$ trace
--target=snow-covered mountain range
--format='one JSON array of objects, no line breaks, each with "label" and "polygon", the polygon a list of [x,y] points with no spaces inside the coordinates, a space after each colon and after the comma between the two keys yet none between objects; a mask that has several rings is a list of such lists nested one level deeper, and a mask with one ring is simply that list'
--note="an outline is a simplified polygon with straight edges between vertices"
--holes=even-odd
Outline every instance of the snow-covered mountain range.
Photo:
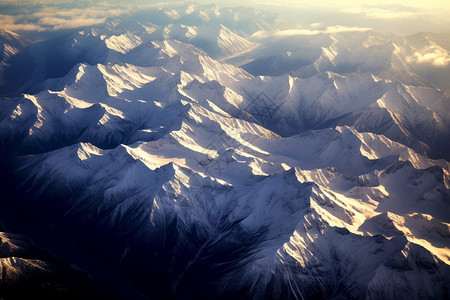
[{"label": "snow-covered mountain range", "polygon": [[[450,101],[446,89],[414,68],[407,57],[417,57],[419,39],[393,37],[367,32],[316,35],[294,51],[284,49],[300,37],[285,39],[275,48],[273,39],[255,39],[256,32],[273,30],[268,24],[246,31],[219,25],[209,26],[188,21],[195,15],[209,15],[192,11],[169,25],[110,18],[105,24],[30,45],[18,56],[33,61],[17,90],[5,89],[0,104],[0,146],[4,171],[2,213],[12,216],[4,225],[25,224],[21,232],[59,258],[88,273],[93,281],[119,298],[166,299],[446,299],[450,292]],[[448,54],[448,49],[423,34],[426,44],[421,48]],[[9,32],[2,48],[8,49],[19,37]],[[109,282],[101,279],[108,271],[118,276]],[[95,266],[78,257],[78,253],[97,262]],[[2,262],[1,271],[11,271],[11,264]],[[41,237],[57,235],[64,243]],[[211,10],[217,18],[228,10]]]}]

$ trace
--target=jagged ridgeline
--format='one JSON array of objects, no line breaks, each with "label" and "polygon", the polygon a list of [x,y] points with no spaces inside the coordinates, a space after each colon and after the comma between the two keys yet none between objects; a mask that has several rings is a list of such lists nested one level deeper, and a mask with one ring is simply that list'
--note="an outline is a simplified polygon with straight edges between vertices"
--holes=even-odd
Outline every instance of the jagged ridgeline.
[{"label": "jagged ridgeline", "polygon": [[[12,32],[2,32],[3,57],[1,66],[0,135],[3,177],[0,219],[12,233],[1,233],[1,271],[0,298],[23,286],[51,295],[55,289],[66,292],[53,297],[143,299],[444,299],[449,298],[450,270],[450,162],[450,103],[444,83],[408,66],[411,51],[433,46],[448,51],[436,36],[397,37],[371,32],[320,34],[301,44],[305,37],[291,37],[277,41],[256,39],[254,32],[272,29],[258,11],[245,11],[255,22],[244,25],[226,21],[240,11],[208,8],[198,15],[224,16],[218,25],[201,24],[193,16],[168,24],[110,18],[105,24],[60,35],[37,43]],[[47,277],[51,283],[46,290],[41,288]],[[77,284],[87,287],[77,291]]]}]

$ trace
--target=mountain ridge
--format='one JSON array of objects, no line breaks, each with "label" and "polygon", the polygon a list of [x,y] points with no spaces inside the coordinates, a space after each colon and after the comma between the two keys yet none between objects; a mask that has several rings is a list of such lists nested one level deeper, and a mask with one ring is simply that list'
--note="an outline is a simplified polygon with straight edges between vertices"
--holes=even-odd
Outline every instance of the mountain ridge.
[{"label": "mountain ridge", "polygon": [[[67,36],[55,52],[66,51],[68,64],[56,71],[62,75],[29,82],[31,89],[18,96],[0,99],[0,130],[2,154],[18,184],[4,187],[13,195],[23,193],[16,203],[9,199],[3,206],[16,220],[34,224],[43,235],[56,234],[73,242],[83,253],[107,266],[145,297],[170,299],[185,298],[318,298],[374,299],[401,297],[446,298],[450,279],[450,218],[450,165],[448,161],[449,99],[444,92],[424,82],[406,83],[400,78],[393,80],[379,73],[323,70],[306,78],[289,74],[274,76],[256,76],[236,66],[211,57],[219,48],[224,56],[233,55],[255,44],[219,26],[219,41],[223,30],[236,47],[216,48],[216,33],[211,50],[199,49],[193,39],[194,26],[168,25],[159,27],[110,19],[104,27],[90,28]],[[166,39],[179,33],[185,40]]]}]

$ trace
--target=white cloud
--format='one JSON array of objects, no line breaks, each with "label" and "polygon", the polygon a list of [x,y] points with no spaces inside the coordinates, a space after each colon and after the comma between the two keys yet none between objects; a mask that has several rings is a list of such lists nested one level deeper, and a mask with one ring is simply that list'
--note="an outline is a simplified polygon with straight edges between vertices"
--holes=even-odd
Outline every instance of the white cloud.
[{"label": "white cloud", "polygon": [[298,35],[316,35],[321,33],[322,32],[318,30],[302,29],[289,29],[287,30],[283,30],[274,32],[272,35],[278,37],[282,37]]},{"label": "white cloud", "polygon": [[422,51],[418,51],[407,57],[406,59],[408,63],[425,64],[430,64],[436,67],[447,67],[450,63],[450,56],[449,52],[442,48],[434,45],[429,47]]},{"label": "white cloud", "polygon": [[393,8],[367,7],[354,7],[350,8],[341,9],[340,12],[347,14],[363,15],[370,18],[375,19],[382,19],[386,20],[393,19],[401,19],[410,18],[418,16],[418,12],[410,10],[411,9],[399,7]]},{"label": "white cloud", "polygon": [[49,26],[54,30],[64,29],[77,28],[86,26],[90,26],[100,24],[104,22],[106,18],[82,18],[70,19],[66,19],[55,17],[44,17],[38,22],[41,24],[46,25],[44,26]]},{"label": "white cloud", "polygon": [[371,28],[363,27],[350,27],[338,25],[334,25],[336,26],[330,26],[323,32],[325,33],[329,33],[348,32],[363,32],[371,30]]},{"label": "white cloud", "polygon": [[258,39],[262,39],[271,37],[275,37],[279,38],[300,35],[315,35],[325,33],[353,32],[362,32],[371,30],[370,28],[358,27],[350,27],[338,25],[330,26],[323,30],[311,29],[291,29],[276,31],[259,31],[253,34],[250,38]]},{"label": "white cloud", "polygon": [[[176,5],[184,3],[179,1],[167,2],[154,2],[148,3],[147,1],[127,2],[123,1],[109,2],[93,2],[92,6],[81,8],[65,8],[59,5],[63,2],[76,2],[72,0],[60,0],[56,1],[50,0],[45,2],[50,6],[44,6],[34,13],[15,15],[0,14],[0,29],[5,29],[13,31],[27,30],[32,31],[56,30],[63,29],[76,28],[95,25],[103,23],[106,18],[119,16],[125,14],[144,11],[144,10]],[[25,0],[22,4],[37,2],[31,0],[27,2]],[[0,0],[0,2],[5,2],[5,0]]]},{"label": "white cloud", "polygon": [[323,23],[315,22],[317,23],[312,23],[309,25],[311,28],[315,28],[320,27],[324,25]]},{"label": "white cloud", "polygon": [[287,29],[289,30],[271,31],[263,31],[265,30],[258,31],[253,34],[252,34],[251,38],[256,39],[263,39],[273,37],[285,37],[299,35],[315,35],[320,33],[322,32],[317,30],[301,29]]},{"label": "white cloud", "polygon": [[0,29],[14,31],[22,31],[20,30],[27,31],[41,31],[42,29],[39,25],[31,23],[20,23],[16,24],[17,17],[6,15],[0,14]]},{"label": "white cloud", "polygon": [[43,27],[49,27],[54,30],[73,28],[96,25],[104,22],[107,17],[114,17],[126,13],[130,9],[113,8],[109,9],[104,7],[95,7],[84,9],[74,9],[60,10],[53,7],[45,8],[33,15],[33,17],[39,19],[38,24]]},{"label": "white cloud", "polygon": [[96,25],[104,22],[107,17],[113,17],[121,15],[131,11],[131,7],[124,7],[114,8],[106,6],[97,6],[83,9],[76,8],[70,9],[62,9],[59,7],[45,7],[34,13],[30,14],[8,15],[4,14],[0,14],[0,29],[4,29],[14,31],[34,31],[55,30],[73,28]]}]

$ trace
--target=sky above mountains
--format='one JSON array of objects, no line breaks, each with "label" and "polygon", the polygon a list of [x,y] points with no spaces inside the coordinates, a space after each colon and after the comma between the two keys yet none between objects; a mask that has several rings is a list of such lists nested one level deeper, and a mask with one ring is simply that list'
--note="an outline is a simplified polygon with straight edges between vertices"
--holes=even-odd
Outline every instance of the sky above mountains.
[{"label": "sky above mountains", "polygon": [[[283,2],[251,0],[244,3],[245,6],[260,8],[279,14],[286,22],[282,23],[284,27],[279,29],[303,29],[309,30],[324,29],[331,26],[371,29],[378,31],[402,34],[411,34],[422,31],[435,32],[447,31],[450,27],[450,2],[444,0],[424,1],[359,1],[353,0],[337,1],[329,1],[319,0],[313,2],[288,0]],[[89,1],[43,0],[39,1],[25,0],[20,1],[2,0],[0,4],[0,28],[15,31],[39,31],[56,30],[96,25],[102,23],[108,17],[115,17],[124,14],[131,14],[159,7],[169,8],[181,5],[189,6],[195,2],[176,1],[166,2],[137,0],[133,1]],[[243,6],[243,1],[207,1],[198,0],[196,4],[213,4],[219,6]]]}]

